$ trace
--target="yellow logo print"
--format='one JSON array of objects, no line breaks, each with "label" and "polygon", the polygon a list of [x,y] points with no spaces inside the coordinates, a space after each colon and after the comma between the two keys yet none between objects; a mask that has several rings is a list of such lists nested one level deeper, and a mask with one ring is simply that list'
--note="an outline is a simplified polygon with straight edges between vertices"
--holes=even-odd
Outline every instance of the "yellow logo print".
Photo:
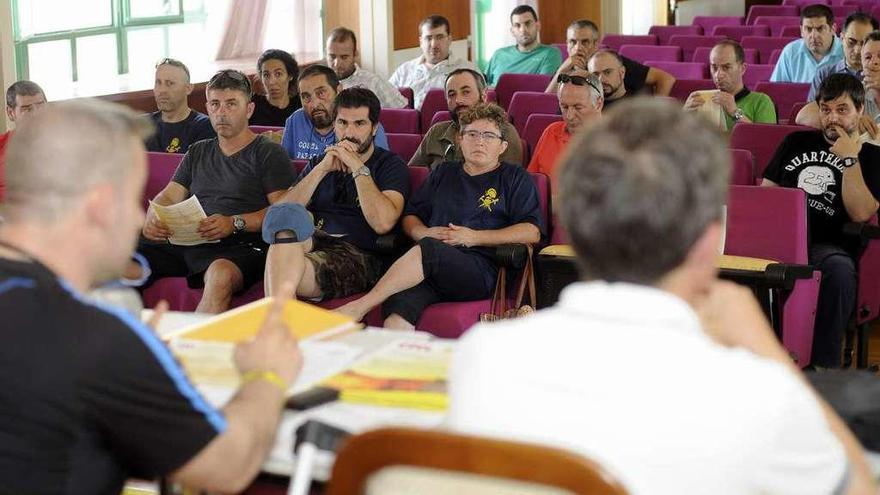
[{"label": "yellow logo print", "polygon": [[179,138],[175,137],[171,141],[166,149],[167,153],[176,153],[180,151],[180,142]]},{"label": "yellow logo print", "polygon": [[491,212],[492,210],[492,206],[498,202],[497,191],[493,188],[489,188],[479,199],[479,207],[484,208]]}]

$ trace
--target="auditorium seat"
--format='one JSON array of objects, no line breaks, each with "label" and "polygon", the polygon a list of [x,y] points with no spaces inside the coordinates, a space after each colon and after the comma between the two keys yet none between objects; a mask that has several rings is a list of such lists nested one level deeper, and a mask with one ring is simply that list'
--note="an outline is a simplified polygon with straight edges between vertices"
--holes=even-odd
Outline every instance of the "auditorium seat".
[{"label": "auditorium seat", "polygon": [[735,40],[739,42],[743,36],[770,36],[770,29],[768,26],[760,25],[736,26],[728,25],[723,25],[719,26],[716,26],[711,34],[714,36],[723,36]]},{"label": "auditorium seat", "polygon": [[145,209],[149,206],[149,202],[165,188],[173,176],[184,155],[175,153],[151,152],[147,152],[148,174],[142,201]]},{"label": "auditorium seat", "polygon": [[740,16],[695,16],[691,24],[699,26],[703,29],[704,34],[711,34],[715,27],[721,25],[744,25],[744,17]]},{"label": "auditorium seat", "polygon": [[646,61],[645,65],[659,69],[669,73],[677,79],[704,79],[709,77],[709,71],[706,64],[694,62],[676,62],[654,61]]},{"label": "auditorium seat", "polygon": [[[693,59],[690,61],[704,63],[708,65],[710,62],[710,54],[713,47],[699,47],[695,49]],[[758,51],[754,49],[744,49],[744,62],[748,64],[758,64]]]},{"label": "auditorium seat", "polygon": [[526,143],[528,151],[528,157],[532,156],[539,140],[545,129],[551,124],[562,120],[562,115],[533,113],[528,118],[526,122],[522,137]]},{"label": "auditorium seat", "polygon": [[390,150],[401,157],[407,164],[417,150],[423,137],[419,134],[397,133],[386,133]]},{"label": "auditorium seat", "polygon": [[648,60],[660,61],[679,62],[683,61],[681,48],[677,46],[661,46],[639,45],[623,45],[619,51],[619,55],[632,59],[644,64]]},{"label": "auditorium seat", "polygon": [[777,112],[777,117],[780,123],[787,123],[791,115],[792,106],[799,102],[806,101],[809,93],[810,83],[761,82],[756,85],[755,90],[766,94],[772,99],[776,106]]},{"label": "auditorium seat", "polygon": [[794,104],[791,111],[789,118],[789,124],[796,124],[796,118],[799,113],[804,107],[810,103],[806,101],[802,101]]},{"label": "auditorium seat", "polygon": [[789,43],[795,39],[793,38],[771,37],[743,36],[741,43],[744,49],[749,48],[758,50],[760,63],[770,63],[771,56],[773,51],[783,49]]},{"label": "auditorium seat", "polygon": [[704,90],[710,90],[717,89],[714,83],[711,79],[699,79],[693,80],[677,79],[674,84],[669,96],[676,98],[683,103],[684,103],[693,91]]},{"label": "auditorium seat", "polygon": [[420,126],[420,116],[418,110],[410,109],[382,108],[380,112],[380,121],[386,133],[398,133],[417,134],[421,133]]},{"label": "auditorium seat", "polygon": [[770,30],[770,36],[782,36],[783,32],[783,28],[792,26],[800,29],[800,16],[758,16],[754,22],[754,26],[767,26]]},{"label": "auditorium seat", "polygon": [[809,127],[794,125],[740,123],[735,125],[730,135],[729,147],[733,149],[745,149],[751,152],[755,161],[755,175],[757,183],[761,182],[764,171],[773,155],[785,136],[793,132],[813,129]]},{"label": "auditorium seat", "polygon": [[782,53],[782,49],[775,49],[772,53],[769,61],[769,65],[775,66],[780,58]]},{"label": "auditorium seat", "polygon": [[780,37],[787,38],[799,38],[801,35],[801,28],[798,24],[798,26],[784,26],[780,34]]},{"label": "auditorium seat", "polygon": [[770,64],[749,64],[743,76],[743,81],[746,87],[747,87],[751,90],[756,90],[757,83],[769,81],[775,66]]},{"label": "auditorium seat", "polygon": [[436,124],[440,122],[444,122],[452,120],[451,112],[447,110],[443,110],[445,111],[440,111],[435,113],[431,120],[430,125],[432,128]]},{"label": "auditorium seat", "polygon": [[261,134],[267,132],[274,132],[283,131],[285,127],[270,126],[254,125],[250,125],[249,128],[251,131],[257,134]]},{"label": "auditorium seat", "polygon": [[[859,10],[859,5],[831,5],[831,9],[836,19],[845,18]],[[837,22],[839,30],[843,28],[842,23]]]},{"label": "auditorium seat", "polygon": [[553,46],[554,46],[560,51],[561,57],[563,61],[567,59],[569,55],[568,50],[567,44],[565,43],[554,43]]},{"label": "auditorium seat", "polygon": [[542,74],[529,74],[505,73],[500,75],[494,88],[497,94],[498,104],[507,111],[514,93],[519,91],[542,92],[546,89],[552,79],[552,75]]},{"label": "auditorium seat", "polygon": [[648,34],[656,36],[659,45],[666,45],[670,37],[677,34],[682,35],[703,35],[704,33],[702,27],[698,25],[665,26],[654,25],[649,29]]},{"label": "auditorium seat", "polygon": [[606,34],[602,37],[600,45],[604,47],[615,51],[619,51],[620,47],[626,44],[635,45],[658,45],[658,38],[654,35],[632,35],[610,34]]},{"label": "auditorium seat", "polygon": [[427,91],[420,110],[420,117],[421,121],[420,128],[426,132],[435,113],[439,111],[447,111],[448,107],[445,90],[441,88],[434,88]]},{"label": "auditorium seat", "polygon": [[756,18],[760,16],[799,16],[799,7],[789,5],[785,6],[781,5],[752,5],[747,15],[745,25],[753,25]]},{"label": "auditorium seat", "polygon": [[693,58],[694,52],[697,47],[712,47],[726,38],[719,36],[705,36],[683,35],[673,35],[669,41],[669,45],[682,47],[682,60],[692,60]]},{"label": "auditorium seat", "polygon": [[509,119],[521,137],[524,133],[526,122],[529,116],[534,113],[550,114],[557,113],[559,109],[559,102],[557,96],[553,93],[520,91],[514,94],[510,104],[509,113]]},{"label": "auditorium seat", "polygon": [[750,151],[741,149],[731,149],[731,166],[730,185],[755,185],[754,168],[754,160]]},{"label": "auditorium seat", "polygon": [[406,87],[397,87],[398,91],[407,99],[407,104],[406,108],[410,108],[410,109],[414,108],[414,93],[412,88]]},{"label": "auditorium seat", "polygon": [[783,0],[782,5],[791,6],[796,6],[799,8],[815,4],[821,4],[830,6],[831,2],[828,0]]}]

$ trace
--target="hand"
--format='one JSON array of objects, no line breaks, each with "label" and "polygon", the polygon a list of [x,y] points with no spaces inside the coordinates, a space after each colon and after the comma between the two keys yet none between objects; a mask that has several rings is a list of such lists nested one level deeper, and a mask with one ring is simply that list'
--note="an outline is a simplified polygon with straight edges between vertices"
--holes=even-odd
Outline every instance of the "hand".
[{"label": "hand", "polygon": [[687,99],[683,107],[684,110],[691,111],[695,110],[703,105],[705,102],[704,98],[700,94],[692,93]]},{"label": "hand", "polygon": [[277,373],[289,386],[295,381],[303,365],[303,357],[297,341],[292,335],[283,318],[285,306],[294,291],[292,283],[285,283],[271,304],[261,328],[252,340],[237,344],[234,353],[234,361],[237,369],[242,374],[252,371],[269,371]]},{"label": "hand", "polygon": [[722,345],[733,347],[741,347],[760,355],[768,357],[787,357],[787,353],[783,350],[758,303],[750,289],[727,281],[715,280],[705,298],[695,306],[704,330],[707,334]]},{"label": "hand", "polygon": [[345,167],[344,170],[349,173],[353,173],[362,168],[364,164],[361,160],[357,151],[358,145],[350,141],[341,141],[336,146],[336,152],[339,159]]},{"label": "hand", "polygon": [[457,246],[472,247],[478,244],[478,231],[466,227],[455,225],[450,222],[448,232],[448,238],[444,242],[450,245]]},{"label": "hand", "polygon": [[146,323],[154,332],[158,330],[159,324],[161,320],[164,315],[169,309],[169,303],[163,299],[158,302],[154,308],[151,316]]},{"label": "hand", "polygon": [[867,133],[871,140],[876,140],[880,131],[876,123],[870,116],[866,115],[862,115],[859,120],[858,129],[861,134]]},{"label": "hand", "polygon": [[153,209],[149,207],[146,217],[147,217],[142,231],[145,238],[154,241],[165,241],[174,234],[173,233],[162,220],[160,220]]},{"label": "hand", "polygon": [[579,51],[574,51],[576,52],[570,54],[568,58],[564,61],[560,67],[560,73],[569,73],[577,69],[586,70],[587,65],[587,61],[585,56]]},{"label": "hand", "polygon": [[425,229],[423,237],[428,237],[436,239],[443,241],[450,239],[450,229],[447,227],[431,227]]},{"label": "hand", "polygon": [[214,214],[200,221],[197,231],[204,240],[217,240],[227,237],[233,233],[233,221],[231,217],[218,214]]},{"label": "hand", "polygon": [[838,134],[838,138],[831,147],[830,151],[841,158],[857,158],[861,148],[862,144],[859,139],[858,131],[856,130],[851,134],[847,133],[845,129],[839,125],[835,124]]},{"label": "hand", "polygon": [[719,90],[712,95],[711,101],[719,105],[728,115],[732,116],[737,110],[737,106],[733,95],[724,91]]},{"label": "hand", "polygon": [[346,168],[340,160],[335,146],[330,146],[325,151],[325,156],[315,168],[327,173],[338,171],[345,172]]},{"label": "hand", "polygon": [[880,90],[880,72],[873,70],[863,70],[863,84],[866,91],[871,90]]}]

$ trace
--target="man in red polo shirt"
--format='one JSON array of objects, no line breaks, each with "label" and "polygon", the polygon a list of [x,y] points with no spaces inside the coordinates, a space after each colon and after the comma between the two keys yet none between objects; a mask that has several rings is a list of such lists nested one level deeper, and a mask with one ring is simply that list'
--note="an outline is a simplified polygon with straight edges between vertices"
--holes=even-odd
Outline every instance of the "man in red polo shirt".
[{"label": "man in red polo shirt", "polygon": [[[22,80],[12,84],[6,91],[6,113],[8,121],[20,125],[34,112],[40,109],[46,102],[45,94],[41,87],[32,81]],[[6,146],[13,132],[12,130],[0,135],[0,203],[5,198],[5,178],[4,167]]]}]

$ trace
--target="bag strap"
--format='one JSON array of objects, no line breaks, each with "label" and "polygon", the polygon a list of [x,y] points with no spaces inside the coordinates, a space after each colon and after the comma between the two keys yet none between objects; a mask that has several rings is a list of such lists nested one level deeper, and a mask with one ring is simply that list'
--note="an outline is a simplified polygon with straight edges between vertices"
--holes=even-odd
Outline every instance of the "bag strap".
[{"label": "bag strap", "polygon": [[515,309],[519,309],[522,305],[523,300],[526,288],[528,285],[530,296],[531,305],[534,309],[536,303],[534,273],[532,260],[533,256],[533,249],[531,244],[527,244],[527,259],[522,272],[516,298]]},{"label": "bag strap", "polygon": [[491,314],[502,317],[506,309],[506,272],[505,267],[501,267],[498,272],[498,276],[496,281],[495,292],[492,301],[490,310]]}]

